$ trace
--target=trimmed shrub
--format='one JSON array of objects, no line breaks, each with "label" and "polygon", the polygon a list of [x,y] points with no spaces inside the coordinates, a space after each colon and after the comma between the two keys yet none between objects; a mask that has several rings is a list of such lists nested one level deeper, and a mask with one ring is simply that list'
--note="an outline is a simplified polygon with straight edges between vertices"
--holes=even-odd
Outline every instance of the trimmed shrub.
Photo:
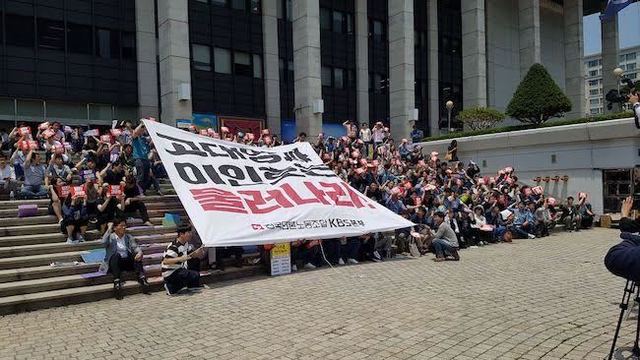
[{"label": "trimmed shrub", "polygon": [[458,118],[471,130],[480,130],[494,127],[494,126],[505,119],[505,115],[499,111],[491,108],[476,107],[463,110],[458,114]]}]

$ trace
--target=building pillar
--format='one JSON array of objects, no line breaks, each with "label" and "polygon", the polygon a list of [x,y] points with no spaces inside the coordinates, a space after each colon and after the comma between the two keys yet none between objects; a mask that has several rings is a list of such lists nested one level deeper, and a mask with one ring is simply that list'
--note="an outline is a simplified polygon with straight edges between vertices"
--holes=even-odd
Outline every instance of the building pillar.
[{"label": "building pillar", "polygon": [[163,0],[157,0],[158,18],[158,34],[160,73],[161,119],[163,123],[174,126],[177,119],[192,119],[192,100],[179,100],[180,87],[185,84],[191,89],[189,30],[188,21],[188,8],[187,1]]},{"label": "building pillar", "polygon": [[536,63],[541,63],[541,44],[540,21],[540,0],[519,0],[519,38],[520,70],[521,78],[524,78],[531,66]]},{"label": "building pillar", "polygon": [[462,50],[463,80],[464,86],[463,107],[487,107],[487,70],[485,14],[485,0],[466,0],[461,2],[462,28]]},{"label": "building pillar", "polygon": [[357,118],[359,123],[370,123],[369,108],[369,79],[368,56],[368,27],[367,0],[355,0],[356,59],[357,74],[356,75],[357,101]]},{"label": "building pillar", "polygon": [[607,103],[604,97],[609,90],[617,89],[618,83],[617,77],[613,74],[613,70],[619,66],[619,54],[618,31],[618,16],[617,14],[612,18],[601,22],[602,44],[602,77],[603,103],[604,113],[611,113],[616,112],[620,109],[614,105],[611,110],[607,110]]},{"label": "building pillar", "polygon": [[583,0],[564,0],[564,22],[565,56],[565,82],[566,94],[571,101],[572,107],[571,112],[567,113],[566,117],[571,119],[584,117],[586,109],[585,90],[585,65],[583,59],[584,48],[583,33]]},{"label": "building pillar", "polygon": [[280,84],[278,35],[277,0],[262,0],[263,50],[264,81],[265,93],[266,124],[272,134],[276,134],[280,138],[281,128]]},{"label": "building pillar", "polygon": [[438,0],[427,0],[427,22],[428,28],[427,32],[428,60],[428,96],[429,112],[428,116],[429,120],[430,135],[434,136],[440,133],[439,125],[440,121],[440,110],[443,105],[440,103],[439,94],[439,47],[438,24]]},{"label": "building pillar", "polygon": [[322,113],[314,112],[314,103],[322,99],[321,68],[320,34],[319,17],[319,2],[315,0],[295,0],[293,4],[293,35],[294,69],[295,108],[296,128],[297,132],[305,132],[312,138],[322,131]]},{"label": "building pillar", "polygon": [[414,21],[413,0],[389,0],[388,4],[389,26],[389,62],[390,76],[389,80],[390,112],[390,125],[392,137],[398,140],[409,137],[411,130],[413,117],[412,113],[415,108],[415,68],[414,45]]},{"label": "building pillar", "polygon": [[158,96],[157,57],[157,46],[155,26],[155,11],[154,0],[136,0],[135,6],[136,14],[136,51],[137,65],[138,87],[139,117],[145,117],[150,116],[159,117]]}]

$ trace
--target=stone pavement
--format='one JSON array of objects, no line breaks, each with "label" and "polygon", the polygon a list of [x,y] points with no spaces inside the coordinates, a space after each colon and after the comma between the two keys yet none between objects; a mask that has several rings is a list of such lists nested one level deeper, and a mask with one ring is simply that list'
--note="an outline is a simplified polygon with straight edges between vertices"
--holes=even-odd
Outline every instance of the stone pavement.
[{"label": "stone pavement", "polygon": [[[397,359],[603,359],[609,349],[625,280],[609,275],[602,262],[606,250],[617,241],[618,231],[596,229],[572,234],[559,233],[547,239],[525,240],[461,251],[461,262],[434,263],[431,255],[417,259],[401,260],[325,269],[276,278],[262,277],[220,284],[193,296],[169,297],[162,293],[130,296],[121,301],[109,300],[0,317],[0,358],[33,359],[51,358],[76,359]],[[620,345],[628,345],[632,340],[635,318],[633,314],[624,324]]]}]

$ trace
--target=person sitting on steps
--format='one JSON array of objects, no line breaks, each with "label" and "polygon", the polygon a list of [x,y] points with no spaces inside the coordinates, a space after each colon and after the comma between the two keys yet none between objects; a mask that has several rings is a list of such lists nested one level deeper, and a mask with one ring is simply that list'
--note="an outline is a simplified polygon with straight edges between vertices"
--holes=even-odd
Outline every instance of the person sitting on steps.
[{"label": "person sitting on steps", "polygon": [[134,237],[126,232],[127,226],[125,219],[116,219],[113,223],[109,223],[106,231],[102,239],[101,244],[105,247],[106,251],[104,262],[107,268],[107,272],[112,274],[114,278],[114,294],[117,300],[123,299],[122,292],[122,271],[134,271],[144,293],[148,293],[148,284],[143,267],[143,254]]}]

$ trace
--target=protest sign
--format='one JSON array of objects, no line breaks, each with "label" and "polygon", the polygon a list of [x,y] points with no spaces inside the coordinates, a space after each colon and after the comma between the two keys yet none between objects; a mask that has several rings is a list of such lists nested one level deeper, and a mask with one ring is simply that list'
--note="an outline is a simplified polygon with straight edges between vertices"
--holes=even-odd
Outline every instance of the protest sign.
[{"label": "protest sign", "polygon": [[206,246],[236,246],[287,242],[299,239],[318,239],[354,236],[412,226],[411,222],[397,215],[355,190],[342,180],[321,160],[308,143],[300,143],[272,148],[261,148],[232,143],[198,135],[155,122],[145,121],[146,126],[175,189],[183,205]]}]

